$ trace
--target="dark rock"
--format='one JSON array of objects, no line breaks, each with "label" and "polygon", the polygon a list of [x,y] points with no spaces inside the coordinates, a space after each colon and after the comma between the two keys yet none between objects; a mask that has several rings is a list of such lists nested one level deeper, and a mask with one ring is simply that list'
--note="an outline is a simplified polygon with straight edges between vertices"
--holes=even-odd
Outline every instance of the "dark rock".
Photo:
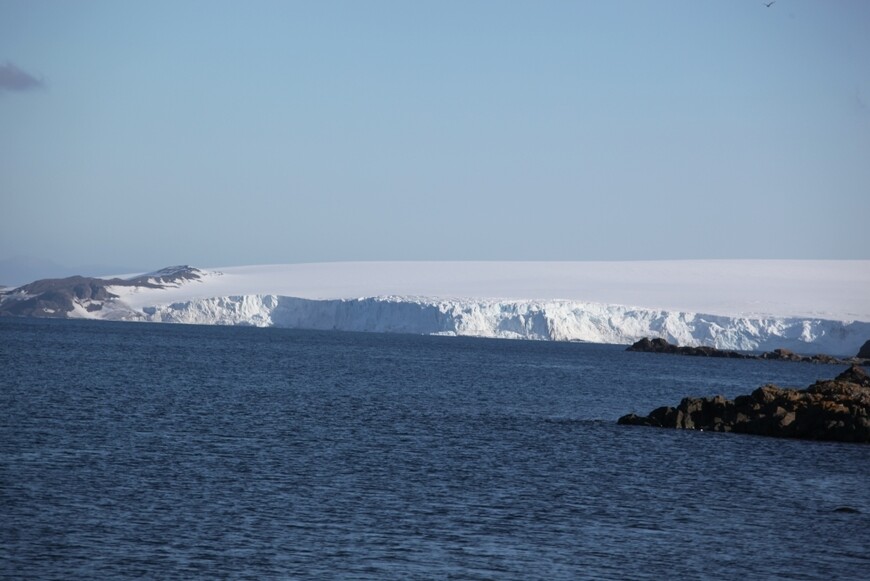
[{"label": "dark rock", "polygon": [[654,423],[651,418],[652,414],[649,416],[640,416],[634,413],[630,413],[620,417],[617,421],[618,424],[627,425],[637,425],[646,426],[665,427]]},{"label": "dark rock", "polygon": [[132,287],[159,288],[201,278],[202,272],[189,266],[176,266],[128,279],[105,279],[77,276],[60,279],[43,279],[0,294],[0,316],[20,316],[65,318],[78,305],[90,312],[101,310],[104,302],[118,297],[106,287]]},{"label": "dark rock", "polygon": [[650,419],[658,425],[667,425],[669,422],[674,421],[676,412],[675,408],[671,407],[660,407],[650,413]]},{"label": "dark rock", "polygon": [[860,513],[860,510],[852,507],[846,506],[841,506],[834,509],[833,512],[837,513],[858,514]]},{"label": "dark rock", "polygon": [[740,359],[757,359],[830,364],[845,364],[853,362],[822,354],[807,356],[802,356],[786,349],[777,349],[757,355],[750,354],[704,346],[696,347],[674,345],[661,338],[643,338],[627,348],[626,351],[660,353],[693,356],[716,357]]},{"label": "dark rock", "polygon": [[676,346],[669,343],[664,339],[660,338],[643,338],[626,349],[628,351],[664,353],[671,353],[675,352]]},{"label": "dark rock", "polygon": [[816,363],[829,364],[841,364],[844,362],[843,360],[829,355],[823,354],[817,354],[809,357],[810,362]]},{"label": "dark rock", "polygon": [[776,349],[771,352],[764,353],[758,357],[762,359],[796,361],[803,361],[805,358],[787,349]]},{"label": "dark rock", "polygon": [[129,279],[129,283],[139,286],[164,286],[168,284],[175,284],[183,282],[202,278],[202,271],[188,265],[180,265],[164,268],[154,272],[148,273]]},{"label": "dark rock", "polygon": [[838,381],[854,383],[866,387],[870,387],[870,377],[864,369],[856,364],[853,364],[845,371],[836,377],[835,381]]},{"label": "dark rock", "polygon": [[866,359],[870,359],[870,340],[867,340],[860,349],[857,355],[858,358]]},{"label": "dark rock", "polygon": [[720,350],[712,347],[703,346],[695,347],[674,345],[661,338],[643,338],[627,348],[627,351],[661,353],[695,356],[734,358],[742,359],[747,358],[752,358],[752,356],[747,355],[733,351]]},{"label": "dark rock", "polygon": [[761,386],[748,395],[739,396],[732,401],[720,396],[704,398],[684,398],[676,408],[666,407],[658,408],[645,417],[632,414],[619,418],[618,424],[731,432],[768,436],[870,443],[870,376],[860,367],[854,365],[833,380],[820,381],[803,390],[785,389],[772,385]]}]

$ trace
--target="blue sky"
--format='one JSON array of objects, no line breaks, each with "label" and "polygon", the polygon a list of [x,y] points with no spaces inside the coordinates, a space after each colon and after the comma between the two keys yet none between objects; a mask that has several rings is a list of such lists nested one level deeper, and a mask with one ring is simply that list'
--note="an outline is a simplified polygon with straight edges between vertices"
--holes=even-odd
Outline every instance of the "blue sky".
[{"label": "blue sky", "polygon": [[203,266],[348,260],[601,260],[713,258],[870,258],[870,2],[779,0],[768,9],[761,1],[464,2],[56,2],[0,0],[0,260],[25,255],[68,265],[105,264],[152,268],[183,262]]}]

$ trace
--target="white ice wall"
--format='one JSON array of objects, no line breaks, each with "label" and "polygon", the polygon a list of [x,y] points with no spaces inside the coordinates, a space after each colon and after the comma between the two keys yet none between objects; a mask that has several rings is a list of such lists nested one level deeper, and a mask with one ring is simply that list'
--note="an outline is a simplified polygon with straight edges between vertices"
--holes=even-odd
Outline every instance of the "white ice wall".
[{"label": "white ice wall", "polygon": [[145,308],[129,318],[140,318],[148,321],[228,325],[272,326],[301,329],[432,334],[629,344],[643,337],[662,337],[681,345],[706,345],[723,349],[754,350],[790,349],[800,353],[824,353],[853,356],[870,336],[870,323],[803,318],[765,317],[761,318],[721,316],[569,301],[451,300],[398,297],[316,300],[269,295],[243,295],[192,300]]}]

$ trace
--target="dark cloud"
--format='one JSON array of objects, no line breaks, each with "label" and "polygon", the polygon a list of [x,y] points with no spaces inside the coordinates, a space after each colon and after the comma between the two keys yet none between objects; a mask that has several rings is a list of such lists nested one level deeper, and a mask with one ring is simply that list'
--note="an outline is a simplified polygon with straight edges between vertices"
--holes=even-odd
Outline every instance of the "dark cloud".
[{"label": "dark cloud", "polygon": [[20,69],[9,61],[4,64],[0,64],[0,91],[24,91],[38,89],[45,87],[43,81]]}]

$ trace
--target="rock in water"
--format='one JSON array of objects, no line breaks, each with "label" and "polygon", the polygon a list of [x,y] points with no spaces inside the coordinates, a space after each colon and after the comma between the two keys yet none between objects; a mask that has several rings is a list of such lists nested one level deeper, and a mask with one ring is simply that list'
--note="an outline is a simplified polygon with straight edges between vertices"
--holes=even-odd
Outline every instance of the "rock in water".
[{"label": "rock in water", "polygon": [[754,356],[728,350],[721,350],[713,347],[701,346],[697,347],[673,345],[662,338],[644,338],[629,346],[626,351],[661,353],[693,356],[710,357],[735,358],[740,359],[755,358]]},{"label": "rock in water", "polygon": [[619,424],[744,433],[767,436],[870,443],[870,376],[860,367],[853,365],[834,380],[819,381],[804,390],[785,389],[772,385],[761,386],[749,395],[739,396],[732,401],[720,396],[709,398],[684,398],[676,408],[668,407],[658,408],[645,417],[631,414],[619,418]]},{"label": "rock in water", "polygon": [[643,338],[630,346],[625,350],[633,352],[639,352],[660,353],[691,356],[714,357],[744,359],[756,359],[833,364],[847,364],[854,360],[846,360],[823,354],[818,354],[810,356],[803,356],[786,349],[777,349],[757,355],[728,350],[723,350],[713,347],[703,346],[695,347],[674,345],[661,338]]}]

